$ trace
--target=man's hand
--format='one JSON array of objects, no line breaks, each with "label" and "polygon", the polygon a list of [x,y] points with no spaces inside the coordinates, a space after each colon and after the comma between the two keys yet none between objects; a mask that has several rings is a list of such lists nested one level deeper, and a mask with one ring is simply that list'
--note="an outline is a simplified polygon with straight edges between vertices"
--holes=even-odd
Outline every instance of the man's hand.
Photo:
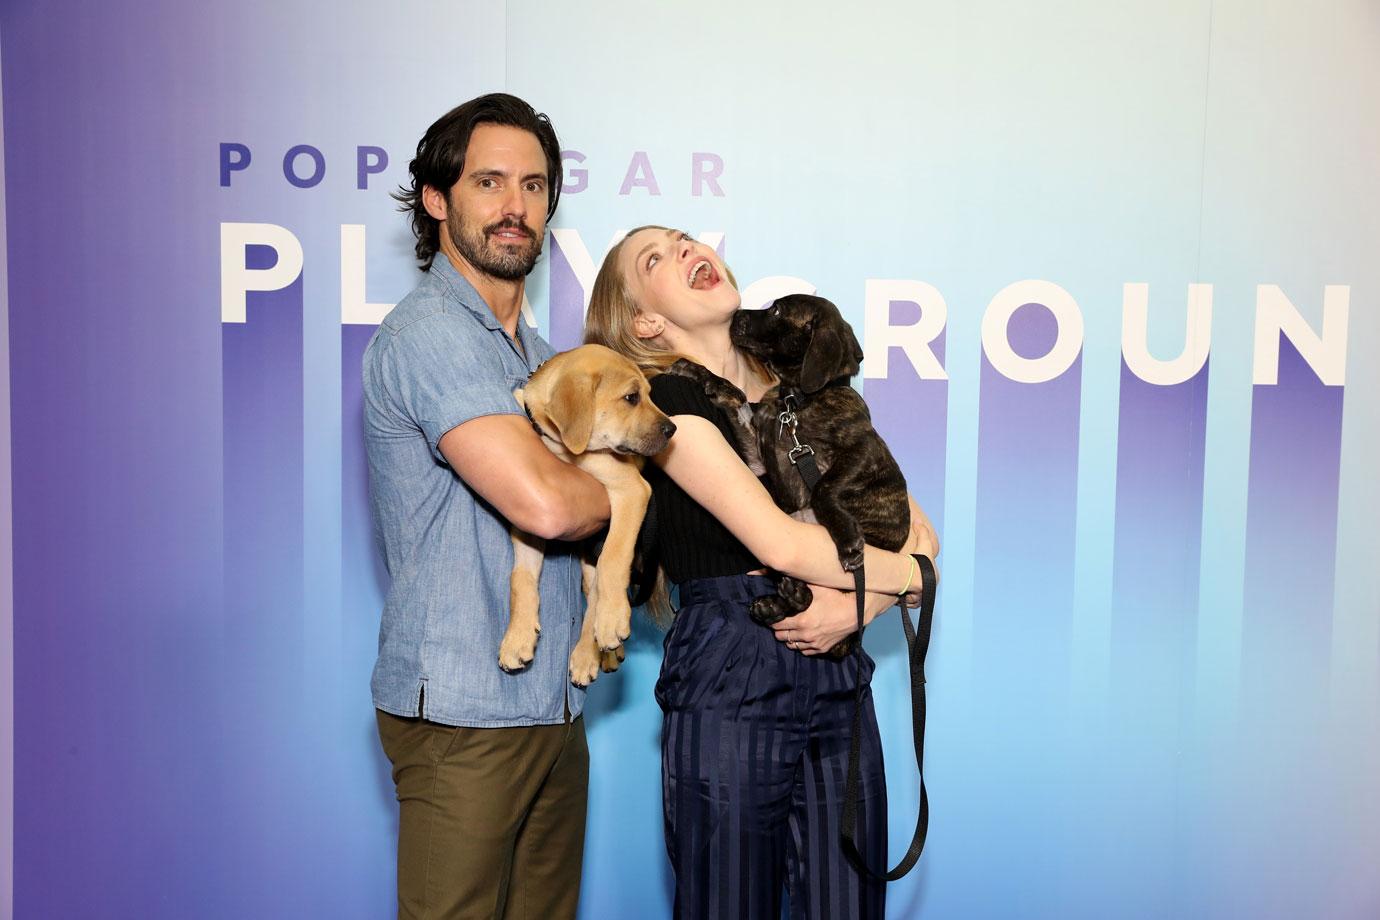
[{"label": "man's hand", "polygon": [[[811,584],[814,599],[809,608],[794,616],[786,618],[772,625],[776,638],[804,655],[811,656],[826,652],[844,638],[856,631],[857,625],[856,601],[853,593]],[[880,613],[890,608],[896,602],[894,597],[868,593],[865,599],[864,624],[869,623]]]}]

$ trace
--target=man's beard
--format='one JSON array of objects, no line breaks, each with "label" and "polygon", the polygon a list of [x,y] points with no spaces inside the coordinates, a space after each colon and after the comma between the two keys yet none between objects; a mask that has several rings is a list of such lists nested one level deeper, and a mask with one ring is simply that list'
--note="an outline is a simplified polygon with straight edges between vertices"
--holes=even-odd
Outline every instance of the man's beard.
[{"label": "man's beard", "polygon": [[[491,277],[506,281],[521,281],[531,272],[542,251],[543,238],[517,219],[505,219],[481,228],[468,224],[457,210],[452,209],[445,222],[447,233],[459,253],[473,266]],[[527,245],[496,243],[491,238],[491,234],[502,229],[516,229],[529,235]]]}]

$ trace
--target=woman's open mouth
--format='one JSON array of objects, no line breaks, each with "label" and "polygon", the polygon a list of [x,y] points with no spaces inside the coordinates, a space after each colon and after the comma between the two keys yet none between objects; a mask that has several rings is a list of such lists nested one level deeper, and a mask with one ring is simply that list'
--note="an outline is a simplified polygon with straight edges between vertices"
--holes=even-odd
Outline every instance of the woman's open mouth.
[{"label": "woman's open mouth", "polygon": [[716,286],[720,281],[720,276],[711,263],[707,260],[701,259],[692,265],[687,276],[687,282],[689,287],[696,290],[708,290]]}]

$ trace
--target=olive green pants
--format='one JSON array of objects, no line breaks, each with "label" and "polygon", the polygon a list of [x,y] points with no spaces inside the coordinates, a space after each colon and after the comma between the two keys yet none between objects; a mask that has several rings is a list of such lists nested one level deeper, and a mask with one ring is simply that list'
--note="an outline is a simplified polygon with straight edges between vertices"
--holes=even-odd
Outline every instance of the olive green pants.
[{"label": "olive green pants", "polygon": [[382,746],[390,761],[400,807],[398,858],[398,911],[400,920],[529,920],[575,918],[579,894],[587,804],[588,751],[582,717],[566,724],[505,728],[462,728],[376,711]]}]

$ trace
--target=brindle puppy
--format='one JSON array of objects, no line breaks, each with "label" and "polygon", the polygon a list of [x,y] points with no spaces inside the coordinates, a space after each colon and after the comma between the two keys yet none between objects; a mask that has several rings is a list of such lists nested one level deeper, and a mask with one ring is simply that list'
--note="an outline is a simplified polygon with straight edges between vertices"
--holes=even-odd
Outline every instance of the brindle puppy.
[{"label": "brindle puppy", "polygon": [[[911,520],[904,474],[871,423],[866,404],[848,382],[858,372],[863,353],[850,327],[832,302],[812,295],[792,295],[779,299],[768,309],[738,311],[731,325],[733,344],[765,361],[781,380],[754,408],[740,390],[695,363],[680,360],[667,371],[699,381],[712,401],[729,415],[746,461],[763,480],[777,505],[794,516],[820,523],[835,541],[843,568],[850,572],[862,565],[865,542],[895,552],[905,544]],[[809,586],[795,578],[782,577],[777,594],[760,598],[750,608],[753,618],[768,625],[806,609],[813,598]],[[788,395],[796,396],[797,439],[813,448],[821,478],[812,495],[789,455],[795,443],[788,428],[779,422]],[[831,655],[846,655],[855,643],[856,633],[832,648]]]}]

